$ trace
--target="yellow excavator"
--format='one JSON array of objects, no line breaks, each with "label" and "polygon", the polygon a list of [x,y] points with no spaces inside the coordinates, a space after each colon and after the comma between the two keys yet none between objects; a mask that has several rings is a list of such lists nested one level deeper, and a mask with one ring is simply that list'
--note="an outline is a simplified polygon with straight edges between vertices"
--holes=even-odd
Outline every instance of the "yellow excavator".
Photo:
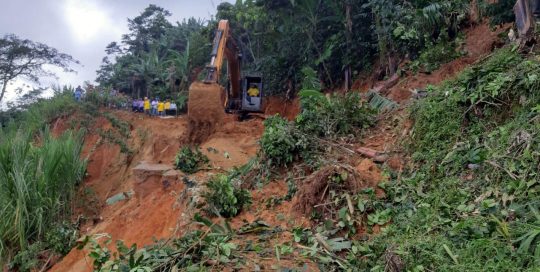
[{"label": "yellow excavator", "polygon": [[[188,112],[189,128],[189,140],[193,143],[200,143],[213,133],[217,125],[221,123],[226,113],[245,115],[251,113],[262,112],[263,92],[263,86],[262,77],[258,76],[243,76],[241,71],[242,55],[234,39],[231,35],[230,26],[228,20],[221,20],[218,25],[213,44],[210,63],[206,68],[206,75],[204,81],[198,81],[193,83],[189,89]],[[227,78],[224,78],[224,70],[225,66]]]}]

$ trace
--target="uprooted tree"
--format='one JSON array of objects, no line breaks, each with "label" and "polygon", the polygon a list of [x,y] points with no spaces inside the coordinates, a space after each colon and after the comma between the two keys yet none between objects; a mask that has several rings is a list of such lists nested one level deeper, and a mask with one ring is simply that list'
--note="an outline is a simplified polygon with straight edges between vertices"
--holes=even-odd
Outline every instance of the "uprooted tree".
[{"label": "uprooted tree", "polygon": [[80,63],[69,55],[61,52],[45,44],[36,42],[26,39],[22,39],[17,36],[12,34],[8,34],[0,38],[0,84],[1,88],[0,95],[0,102],[2,101],[7,91],[7,85],[17,78],[23,78],[38,83],[40,78],[55,76],[55,74],[47,69],[47,65],[58,67],[62,69],[66,72],[74,72],[70,65]]}]

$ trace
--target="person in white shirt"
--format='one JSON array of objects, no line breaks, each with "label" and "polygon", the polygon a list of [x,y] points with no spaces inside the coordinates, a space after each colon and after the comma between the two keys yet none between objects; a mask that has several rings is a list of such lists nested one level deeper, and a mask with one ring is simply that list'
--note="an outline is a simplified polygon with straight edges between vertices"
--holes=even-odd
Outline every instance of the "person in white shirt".
[{"label": "person in white shirt", "polygon": [[173,111],[175,116],[178,114],[177,109],[177,105],[173,102],[171,102],[170,107],[170,109],[169,109],[171,113],[171,116]]},{"label": "person in white shirt", "polygon": [[158,99],[153,99],[151,102],[151,114],[152,116],[156,116],[157,115],[157,111]]}]

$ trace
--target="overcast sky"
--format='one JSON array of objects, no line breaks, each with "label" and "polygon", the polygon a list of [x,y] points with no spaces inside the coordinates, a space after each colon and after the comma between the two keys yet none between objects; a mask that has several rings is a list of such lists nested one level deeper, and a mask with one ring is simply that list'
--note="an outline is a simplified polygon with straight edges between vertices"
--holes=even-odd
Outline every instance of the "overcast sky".
[{"label": "overcast sky", "polygon": [[[127,18],[132,18],[138,15],[150,4],[155,4],[169,10],[173,15],[169,18],[172,23],[191,17],[207,19],[214,15],[218,4],[225,0],[159,0],[155,1],[133,0],[0,0],[2,11],[0,18],[0,35],[11,33],[15,34],[22,38],[27,38],[37,42],[42,42],[72,56],[80,61],[82,65],[72,67],[79,72],[75,74],[60,74],[59,84],[81,85],[86,80],[94,81],[97,71],[104,55],[105,46],[112,41],[119,41],[122,34],[127,33]],[[47,79],[47,84],[53,81]],[[13,94],[8,97],[12,98]]]}]

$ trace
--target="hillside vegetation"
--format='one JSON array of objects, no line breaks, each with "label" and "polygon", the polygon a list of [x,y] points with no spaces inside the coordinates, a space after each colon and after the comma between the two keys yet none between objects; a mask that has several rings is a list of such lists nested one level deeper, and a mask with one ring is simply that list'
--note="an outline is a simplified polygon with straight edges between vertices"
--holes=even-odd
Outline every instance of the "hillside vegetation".
[{"label": "hillside vegetation", "polygon": [[[295,195],[301,199],[311,190],[315,190],[316,196],[331,201],[334,214],[320,214],[318,208],[308,215],[315,224],[311,229],[299,228],[288,230],[293,234],[289,249],[316,262],[322,271],[346,270],[355,271],[457,271],[534,271],[538,267],[540,216],[538,209],[538,154],[535,136],[538,131],[538,96],[540,64],[533,55],[521,55],[510,48],[503,48],[493,53],[490,57],[460,73],[455,79],[428,88],[428,97],[414,103],[410,109],[410,118],[414,123],[407,138],[401,139],[410,162],[401,174],[387,167],[387,181],[378,185],[385,195],[375,195],[374,188],[354,189],[355,172],[348,167],[348,161],[339,161],[340,149],[325,149],[319,154],[317,142],[338,143],[321,130],[303,125],[303,120],[312,114],[326,115],[322,107],[306,108],[293,124],[274,116],[267,120],[258,163],[251,163],[228,176],[220,176],[219,183],[209,182],[209,191],[218,190],[219,186],[230,186],[231,193],[237,185],[258,181],[253,175],[284,165],[307,166],[314,174],[306,176],[287,167],[292,175],[303,178],[291,188],[285,201]],[[196,215],[195,220],[208,227],[208,231],[194,231],[165,246],[161,244],[139,250],[121,251],[122,257],[106,262],[110,258],[96,259],[97,268],[127,267],[146,267],[163,271],[176,266],[192,271],[203,270],[211,259],[223,265],[231,262],[239,264],[246,249],[243,244],[233,243],[234,237],[244,235],[241,230],[234,230],[226,223],[214,222]],[[224,196],[205,199],[215,207],[242,207],[246,201],[236,201],[235,193],[229,203]],[[328,103],[337,103],[339,109],[344,107],[336,101],[358,101],[352,96],[329,99]],[[320,182],[331,189],[328,198],[315,188]],[[358,239],[357,232],[362,225],[369,234],[367,239]],[[356,111],[347,111],[339,120],[353,117]],[[276,255],[289,254],[285,248],[277,248]],[[94,242],[94,253],[103,249]],[[136,265],[127,261],[132,258],[140,260]],[[312,97],[303,99],[317,106]],[[349,127],[361,129],[365,123]],[[348,130],[333,129],[337,134]],[[373,233],[377,225],[381,231]],[[315,122],[324,128],[324,122]]]},{"label": "hillside vegetation", "polygon": [[[87,84],[84,100],[76,102],[71,87],[58,88],[51,99],[30,96],[28,101],[0,113],[0,268],[9,271],[60,271],[67,269],[85,271],[271,271],[537,271],[540,266],[540,64],[538,50],[515,45],[505,39],[512,20],[511,1],[466,1],[326,0],[272,1],[247,0],[219,4],[216,16],[207,22],[191,18],[175,25],[168,20],[171,12],[152,4],[128,22],[128,31],[120,41],[109,44],[94,86]],[[268,93],[284,114],[291,104],[299,114],[293,117],[260,114],[241,121],[231,117],[197,147],[186,138],[187,119],[183,114],[161,118],[125,111],[132,99],[146,96],[170,98],[184,111],[189,85],[198,79],[207,62],[215,27],[219,19],[228,19],[243,56],[245,73],[262,73]],[[502,35],[473,58],[464,43],[471,39],[468,30],[489,24]],[[406,90],[408,97],[394,102],[389,94],[398,81],[438,82],[448,69],[456,76],[437,84]],[[468,67],[452,66],[456,60],[467,58]],[[110,88],[118,89],[123,95],[112,95]],[[113,229],[115,236],[104,233]]]}]

